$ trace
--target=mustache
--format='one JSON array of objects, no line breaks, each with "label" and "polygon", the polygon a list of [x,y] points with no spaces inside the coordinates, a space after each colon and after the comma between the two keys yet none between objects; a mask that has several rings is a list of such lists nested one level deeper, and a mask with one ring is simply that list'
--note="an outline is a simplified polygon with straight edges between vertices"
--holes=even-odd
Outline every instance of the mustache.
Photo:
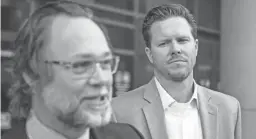
[{"label": "mustache", "polygon": [[110,96],[107,94],[103,95],[99,95],[85,96],[80,99],[80,102],[87,101],[95,100],[99,99],[100,101],[109,100],[110,100]]},{"label": "mustache", "polygon": [[180,56],[171,56],[173,57],[168,60],[167,61],[168,64],[179,61],[187,62],[188,61],[186,57],[184,56],[178,55]]},{"label": "mustache", "polygon": [[113,96],[109,94],[111,93],[111,94],[113,93],[111,88],[108,87],[102,90],[92,90],[90,91],[95,91],[95,93],[90,93],[92,94],[87,93],[83,93],[79,98],[81,99],[78,101],[82,102],[85,101],[89,101],[98,100],[102,101],[106,100],[110,100],[111,98],[109,97]]}]

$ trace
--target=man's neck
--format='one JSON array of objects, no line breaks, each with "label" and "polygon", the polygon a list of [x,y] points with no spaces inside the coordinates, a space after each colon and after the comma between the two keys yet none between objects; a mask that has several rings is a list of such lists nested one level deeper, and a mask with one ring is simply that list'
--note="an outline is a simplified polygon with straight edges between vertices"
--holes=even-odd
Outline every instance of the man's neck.
[{"label": "man's neck", "polygon": [[59,134],[63,135],[64,136],[69,139],[77,139],[85,133],[85,131],[89,131],[89,129],[81,129],[73,128],[67,125],[58,119],[56,116],[52,115],[51,111],[48,110],[50,109],[47,109],[42,100],[43,99],[39,99],[38,96],[33,98],[33,110],[34,114],[37,118],[43,125]]},{"label": "man's neck", "polygon": [[169,95],[173,97],[176,101],[181,103],[185,103],[189,101],[193,94],[193,84],[194,80],[193,77],[193,73],[189,73],[191,74],[184,80],[180,82],[176,82],[171,80],[168,80],[164,77],[158,74],[155,74],[155,76],[161,85],[166,91]]}]

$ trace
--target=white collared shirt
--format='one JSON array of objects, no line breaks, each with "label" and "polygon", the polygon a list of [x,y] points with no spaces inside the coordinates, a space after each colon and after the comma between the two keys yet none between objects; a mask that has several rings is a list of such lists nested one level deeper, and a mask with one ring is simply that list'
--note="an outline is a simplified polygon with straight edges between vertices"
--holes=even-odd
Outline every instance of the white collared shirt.
[{"label": "white collared shirt", "polygon": [[164,111],[166,128],[168,139],[203,139],[202,135],[202,131],[199,113],[198,112],[198,103],[197,90],[197,86],[195,82],[194,83],[194,91],[191,99],[186,103],[179,103],[171,97],[161,85],[157,79],[155,78],[156,87],[157,87],[162,103]]}]

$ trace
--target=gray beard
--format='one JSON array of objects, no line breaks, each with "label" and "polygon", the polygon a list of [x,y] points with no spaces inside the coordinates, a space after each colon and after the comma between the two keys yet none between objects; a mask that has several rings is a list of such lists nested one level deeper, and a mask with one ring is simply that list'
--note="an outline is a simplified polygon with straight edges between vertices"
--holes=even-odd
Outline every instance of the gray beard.
[{"label": "gray beard", "polygon": [[92,128],[94,127],[103,126],[109,123],[111,118],[112,111],[111,107],[108,107],[108,109],[106,109],[106,111],[98,115],[94,115],[89,112],[86,113],[81,116],[81,113],[78,113],[77,111],[67,114],[62,114],[57,117],[58,119],[68,126],[74,128],[84,128],[88,127]]}]

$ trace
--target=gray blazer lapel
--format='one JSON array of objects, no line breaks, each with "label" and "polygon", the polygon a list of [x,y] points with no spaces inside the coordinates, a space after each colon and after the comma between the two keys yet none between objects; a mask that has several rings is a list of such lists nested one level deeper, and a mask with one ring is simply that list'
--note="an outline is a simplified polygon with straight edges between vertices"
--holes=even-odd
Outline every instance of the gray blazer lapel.
[{"label": "gray blazer lapel", "polygon": [[212,99],[210,95],[207,92],[207,90],[200,86],[198,86],[199,107],[199,111],[201,122],[202,127],[203,139],[217,139],[218,137],[218,107],[216,106],[219,106],[215,104],[210,100]]},{"label": "gray blazer lapel", "polygon": [[144,98],[148,103],[149,104],[143,107],[143,111],[145,115],[148,126],[152,139],[168,139],[168,137],[166,131],[164,116],[164,112],[159,94],[155,84],[155,81],[152,79],[147,85],[144,94]]}]

